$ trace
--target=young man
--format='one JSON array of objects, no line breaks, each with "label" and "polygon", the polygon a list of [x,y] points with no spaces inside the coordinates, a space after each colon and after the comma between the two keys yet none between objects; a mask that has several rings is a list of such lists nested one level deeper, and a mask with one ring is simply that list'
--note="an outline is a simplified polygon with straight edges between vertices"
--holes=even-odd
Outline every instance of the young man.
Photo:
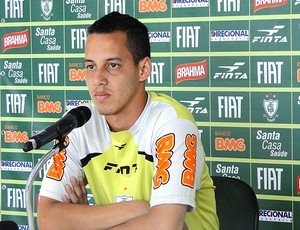
[{"label": "young man", "polygon": [[[167,95],[145,92],[145,81],[151,72],[150,47],[147,27],[131,16],[113,12],[100,19],[89,27],[85,53],[86,81],[93,104],[87,105],[92,113],[91,119],[83,126],[72,131],[68,137],[69,146],[54,157],[53,163],[43,181],[40,193],[40,200],[38,210],[38,219],[39,229],[144,229],[168,230],[183,229],[218,229],[218,220],[216,214],[213,184],[204,159],[204,153],[196,124],[191,114],[185,107]],[[95,200],[96,206],[87,205],[84,180],[89,184]]]}]

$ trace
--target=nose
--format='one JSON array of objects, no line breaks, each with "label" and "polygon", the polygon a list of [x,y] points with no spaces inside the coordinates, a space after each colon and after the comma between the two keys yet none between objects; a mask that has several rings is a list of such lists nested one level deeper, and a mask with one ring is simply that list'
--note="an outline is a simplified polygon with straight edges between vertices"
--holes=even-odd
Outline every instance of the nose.
[{"label": "nose", "polygon": [[103,85],[107,85],[108,81],[106,76],[103,70],[102,72],[101,69],[99,69],[95,72],[94,79],[94,85],[98,86]]}]

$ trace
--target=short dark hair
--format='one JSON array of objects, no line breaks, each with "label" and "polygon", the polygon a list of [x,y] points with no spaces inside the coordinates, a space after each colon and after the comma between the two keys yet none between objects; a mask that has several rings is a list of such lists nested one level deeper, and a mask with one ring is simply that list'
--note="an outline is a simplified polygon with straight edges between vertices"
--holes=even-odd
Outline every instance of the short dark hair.
[{"label": "short dark hair", "polygon": [[118,12],[112,12],[95,21],[91,26],[88,27],[88,34],[92,34],[97,33],[102,34],[109,33],[118,32],[118,31],[126,33],[127,43],[128,51],[132,54],[135,65],[136,63],[137,65],[139,61],[145,57],[150,57],[150,45],[148,32],[148,28],[141,22],[137,19],[131,16],[126,14],[122,14]]}]

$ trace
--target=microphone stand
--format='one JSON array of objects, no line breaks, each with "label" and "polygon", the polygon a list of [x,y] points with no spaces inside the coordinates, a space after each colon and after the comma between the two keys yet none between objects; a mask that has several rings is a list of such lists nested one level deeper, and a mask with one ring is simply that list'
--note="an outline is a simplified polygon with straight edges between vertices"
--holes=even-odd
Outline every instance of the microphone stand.
[{"label": "microphone stand", "polygon": [[28,225],[30,230],[35,230],[34,219],[34,213],[32,205],[32,186],[35,179],[37,175],[45,163],[53,156],[58,152],[62,150],[67,147],[67,143],[64,141],[62,137],[58,138],[60,139],[57,139],[58,142],[51,148],[49,152],[45,154],[35,166],[32,170],[28,178],[25,190],[26,208],[28,221]]}]

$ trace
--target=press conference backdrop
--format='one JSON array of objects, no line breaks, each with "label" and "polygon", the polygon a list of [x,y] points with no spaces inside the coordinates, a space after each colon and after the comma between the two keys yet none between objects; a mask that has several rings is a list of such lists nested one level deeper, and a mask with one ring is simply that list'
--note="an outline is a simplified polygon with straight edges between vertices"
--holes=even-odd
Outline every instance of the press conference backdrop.
[{"label": "press conference backdrop", "polygon": [[[211,174],[216,175],[239,178],[249,183],[258,195],[260,208],[260,229],[300,229],[300,124],[300,0],[126,0],[0,0],[0,35],[2,39],[0,59],[1,145],[1,220],[14,220],[21,229],[28,229],[25,196],[25,184],[32,168],[52,146],[52,142],[41,149],[27,153],[22,152],[23,146],[30,136],[46,127],[61,117],[66,110],[91,100],[84,82],[85,72],[83,61],[87,26],[100,17],[112,11],[117,11],[135,16],[148,26],[152,50],[153,72],[147,82],[147,89],[169,94],[185,105],[195,116],[204,145]],[[40,185],[47,166],[46,164],[36,178],[33,188],[33,197],[35,216]],[[93,196],[89,194],[90,203],[93,203]]]}]

